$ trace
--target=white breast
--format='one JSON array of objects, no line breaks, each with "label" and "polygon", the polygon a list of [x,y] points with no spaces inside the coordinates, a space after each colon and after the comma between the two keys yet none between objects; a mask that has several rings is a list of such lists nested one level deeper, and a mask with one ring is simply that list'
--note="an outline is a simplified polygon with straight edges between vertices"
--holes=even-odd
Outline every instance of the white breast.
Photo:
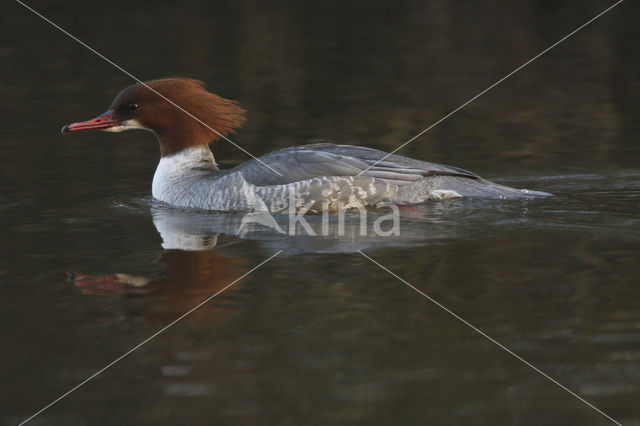
[{"label": "white breast", "polygon": [[215,169],[215,164],[213,155],[207,146],[197,146],[185,149],[177,153],[167,156],[161,158],[154,175],[152,186],[152,193],[155,198],[165,202],[172,203],[169,199],[173,197],[181,182],[188,181],[202,174],[202,170]]}]

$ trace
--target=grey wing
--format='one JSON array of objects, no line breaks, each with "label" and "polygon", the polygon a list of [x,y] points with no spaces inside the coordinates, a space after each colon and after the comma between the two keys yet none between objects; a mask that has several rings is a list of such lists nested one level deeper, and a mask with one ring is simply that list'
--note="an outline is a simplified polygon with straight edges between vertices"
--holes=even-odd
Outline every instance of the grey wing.
[{"label": "grey wing", "polygon": [[281,174],[279,175],[256,160],[248,161],[233,169],[233,171],[241,172],[244,178],[251,184],[259,186],[286,184],[318,177],[339,176],[360,176],[382,179],[400,186],[407,185],[431,176],[453,176],[479,180],[480,178],[472,172],[448,166],[416,160],[398,155],[387,156],[385,152],[369,148],[343,145],[325,144],[315,144],[289,148],[270,153],[258,159]]}]

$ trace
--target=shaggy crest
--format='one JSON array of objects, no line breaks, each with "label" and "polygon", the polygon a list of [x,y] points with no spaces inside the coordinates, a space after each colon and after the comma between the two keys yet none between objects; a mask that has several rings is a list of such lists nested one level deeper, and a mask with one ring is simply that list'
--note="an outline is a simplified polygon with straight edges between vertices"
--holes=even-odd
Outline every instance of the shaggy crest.
[{"label": "shaggy crest", "polygon": [[111,108],[118,113],[125,114],[129,105],[135,105],[136,109],[131,116],[143,126],[155,132],[159,139],[162,156],[170,155],[190,146],[205,145],[231,133],[246,121],[245,112],[236,102],[221,97],[206,90],[203,81],[187,78],[170,77],[145,82],[144,83],[208,125],[207,127],[140,83],[128,87],[121,91],[112,103]]}]

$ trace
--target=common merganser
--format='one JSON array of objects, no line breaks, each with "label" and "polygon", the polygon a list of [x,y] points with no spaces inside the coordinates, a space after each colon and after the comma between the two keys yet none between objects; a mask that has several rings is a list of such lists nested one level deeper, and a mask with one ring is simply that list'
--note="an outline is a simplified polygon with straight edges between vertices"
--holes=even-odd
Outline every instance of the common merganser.
[{"label": "common merganser", "polygon": [[455,167],[427,162],[364,147],[320,143],[280,149],[227,170],[219,170],[209,146],[211,142],[234,131],[245,122],[245,112],[237,103],[208,92],[202,82],[194,79],[170,77],[134,84],[121,91],[106,112],[93,119],[64,126],[62,132],[97,129],[113,132],[135,129],[152,130],[159,141],[161,157],[153,179],[152,193],[155,198],[174,206],[222,211],[239,211],[266,210],[273,212],[303,208],[314,211],[322,207],[353,206],[356,202],[364,206],[374,206],[380,203],[412,204],[452,197],[524,198],[551,195],[543,192],[516,189],[484,180],[475,173]]}]

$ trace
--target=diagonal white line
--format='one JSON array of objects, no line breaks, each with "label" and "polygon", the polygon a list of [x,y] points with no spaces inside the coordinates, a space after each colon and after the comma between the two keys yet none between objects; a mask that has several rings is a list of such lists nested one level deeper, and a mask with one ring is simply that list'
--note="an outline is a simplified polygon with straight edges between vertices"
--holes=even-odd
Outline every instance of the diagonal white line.
[{"label": "diagonal white line", "polygon": [[274,254],[212,295],[207,298],[191,309],[138,344],[93,374],[83,381],[60,396],[20,423],[18,426],[24,425],[35,417],[55,404],[79,388],[99,375],[112,366],[117,363],[148,342],[208,302],[230,287],[280,254],[284,250],[279,250]]},{"label": "diagonal white line", "polygon": [[211,127],[206,123],[154,89],[149,86],[139,79],[94,49],[35,10],[21,1],[17,0],[15,1],[48,23],[89,50],[133,79],[171,104],[175,107],[195,120],[199,123],[215,133],[219,136],[257,161],[278,175],[283,177],[283,175],[261,160],[216,130]]},{"label": "diagonal white line", "polygon": [[537,372],[581,401],[617,425],[621,426],[623,425],[595,406],[574,392],[551,377],[547,374],[524,359],[481,330],[458,315],[446,307],[402,278],[361,251],[357,250],[361,255],[387,272],[442,309],[487,339]]},{"label": "diagonal white line", "polygon": [[410,143],[428,131],[466,106],[492,89],[534,61],[564,41],[569,38],[588,25],[624,1],[620,0],[615,3],[600,13],[553,44],[539,53],[535,56],[512,71],[461,105],[441,118],[419,133],[377,161],[359,173],[358,177]]}]

